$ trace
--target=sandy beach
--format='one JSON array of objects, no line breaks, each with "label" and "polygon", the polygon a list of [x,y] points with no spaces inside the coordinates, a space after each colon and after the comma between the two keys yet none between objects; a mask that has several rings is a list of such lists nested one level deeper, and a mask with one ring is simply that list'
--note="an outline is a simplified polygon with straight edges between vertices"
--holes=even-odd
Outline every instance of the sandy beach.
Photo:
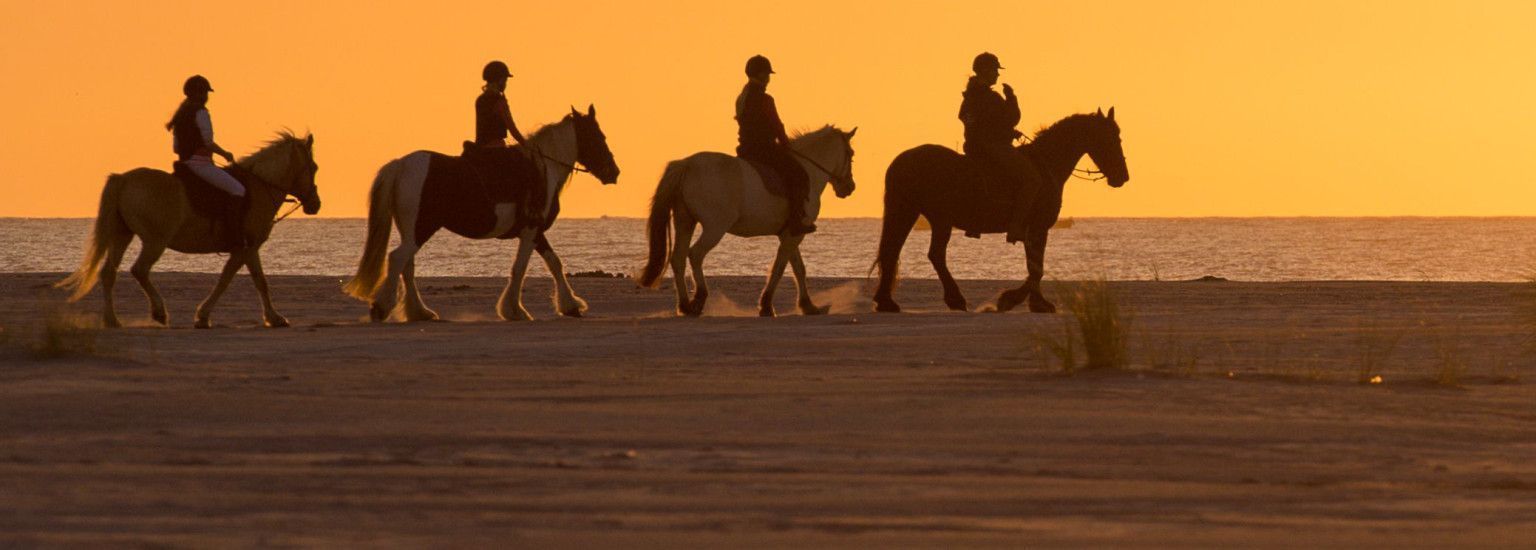
[{"label": "sandy beach", "polygon": [[[1065,316],[944,312],[935,280],[906,280],[896,296],[911,313],[869,314],[870,281],[816,279],[814,293],[835,312],[822,318],[794,315],[790,282],[779,291],[779,319],[754,317],[758,278],[715,278],[716,299],[706,319],[674,318],[671,291],[637,290],[629,280],[578,278],[573,284],[592,305],[588,319],[558,319],[549,303],[549,279],[530,279],[526,306],[540,320],[512,324],[493,320],[502,279],[425,279],[425,298],[450,322],[376,325],[365,322],[366,306],[341,295],[335,277],[274,277],[275,301],[294,327],[262,330],[254,293],[242,275],[213,317],[219,329],[192,330],[192,309],[212,285],[213,274],[157,274],[171,309],[172,329],[149,328],[147,306],[130,277],[118,284],[118,310],[129,329],[89,334],[95,351],[39,361],[33,354],[45,311],[96,313],[99,295],[60,310],[53,274],[0,274],[0,502],[0,545],[641,547],[1402,546],[1515,546],[1536,544],[1536,389],[1526,344],[1534,329],[1525,313],[1536,298],[1516,283],[1328,283],[1111,282],[1132,319],[1131,370],[1067,374],[1037,342],[1062,335]],[[961,281],[974,306],[1006,287],[1002,282]],[[1073,285],[1047,282],[1047,295],[1062,299]],[[1382,383],[1356,383],[1364,371]]]}]

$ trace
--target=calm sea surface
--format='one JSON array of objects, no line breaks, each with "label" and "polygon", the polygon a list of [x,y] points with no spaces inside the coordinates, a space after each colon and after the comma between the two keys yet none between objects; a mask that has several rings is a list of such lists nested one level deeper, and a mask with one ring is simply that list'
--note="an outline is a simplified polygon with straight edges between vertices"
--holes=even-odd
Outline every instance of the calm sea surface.
[{"label": "calm sea surface", "polygon": [[[1079,218],[1071,228],[1052,231],[1047,257],[1047,279],[1084,279],[1102,275],[1115,280],[1190,279],[1209,275],[1244,281],[1343,280],[1468,281],[1518,281],[1536,270],[1536,218],[1219,218],[1169,219]],[[342,276],[352,272],[366,233],[364,219],[292,219],[281,223],[263,251],[268,273]],[[644,262],[644,220],[632,218],[562,219],[549,236],[571,272],[598,270],[633,272]],[[92,220],[0,218],[0,272],[68,272],[76,266]],[[879,227],[878,219],[830,219],[819,221],[820,231],[808,237],[802,247],[811,276],[862,277],[874,259]],[[504,276],[509,268],[516,241],[473,241],[442,232],[419,255],[418,273],[425,276]],[[1000,234],[971,240],[955,235],[948,253],[952,272],[961,279],[1019,279],[1026,273],[1022,247],[1005,245]],[[775,250],[775,240],[728,237],[710,254],[706,268],[711,275],[764,275]],[[926,256],[929,233],[918,229],[909,240],[902,256],[904,277],[934,278]],[[218,272],[222,257],[171,253],[156,268],[165,271]],[[545,270],[541,262],[535,261],[530,273],[541,277]],[[125,271],[137,251],[136,243],[124,264]]]}]

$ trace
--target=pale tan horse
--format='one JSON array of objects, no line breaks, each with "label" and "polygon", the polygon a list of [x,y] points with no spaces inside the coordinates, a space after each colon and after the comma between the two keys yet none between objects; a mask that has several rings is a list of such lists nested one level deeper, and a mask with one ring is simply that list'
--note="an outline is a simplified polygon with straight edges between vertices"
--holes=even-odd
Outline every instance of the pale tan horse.
[{"label": "pale tan horse", "polygon": [[[668,164],[654,194],[648,225],[649,254],[647,263],[638,281],[642,286],[653,288],[659,284],[668,253],[668,224],[673,228],[671,259],[679,314],[694,316],[701,315],[709,293],[703,269],[704,257],[727,233],[743,237],[778,236],[779,246],[759,301],[761,316],[774,316],[772,301],[786,263],[792,265],[798,290],[798,309],[805,315],[825,314],[828,310],[812,303],[807,284],[805,267],[798,247],[805,236],[782,234],[787,216],[788,201],[769,192],[755,169],[743,159],[722,153],[702,152]],[[810,178],[809,199],[805,215],[814,220],[819,214],[821,195],[830,181],[838,198],[845,198],[854,191],[851,141],[858,129],[846,132],[829,125],[813,132],[797,135],[791,141],[791,149]],[[694,298],[688,299],[685,272],[688,262],[693,267]],[[703,226],[699,239],[690,243],[696,224]]]},{"label": "pale tan horse", "polygon": [[[70,301],[80,300],[100,281],[104,303],[102,318],[104,327],[120,327],[115,311],[113,291],[118,269],[125,251],[135,236],[141,238],[142,250],[130,271],[149,299],[152,319],[162,325],[170,324],[164,302],[149,278],[151,268],[167,249],[194,254],[216,253],[223,247],[215,240],[213,220],[195,215],[178,178],[162,170],[139,168],[109,177],[103,189],[97,217],[79,269],[54,286],[72,291]],[[318,213],[321,201],[314,181],[317,167],[313,159],[313,135],[301,138],[284,131],[254,154],[235,163],[255,177],[246,182],[250,206],[244,222],[250,246],[229,255],[216,286],[196,310],[196,328],[209,328],[211,311],[240,267],[247,267],[262,301],[266,327],[286,327],[290,323],[273,308],[258,249],[269,237],[277,210],[290,194],[300,201],[306,214]]]}]

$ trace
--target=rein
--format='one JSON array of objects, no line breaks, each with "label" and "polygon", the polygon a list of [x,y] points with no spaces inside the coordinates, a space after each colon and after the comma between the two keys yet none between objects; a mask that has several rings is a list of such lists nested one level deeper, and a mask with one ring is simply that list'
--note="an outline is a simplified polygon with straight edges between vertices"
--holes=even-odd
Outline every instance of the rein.
[{"label": "rein", "polygon": [[[1082,169],[1074,167],[1071,177],[1090,182],[1102,181],[1108,178],[1101,171]],[[1018,139],[1025,144],[1031,144],[1034,140],[1026,134],[1021,134]],[[1086,177],[1088,176],[1098,176],[1096,177]]]},{"label": "rein", "polygon": [[840,182],[844,182],[851,178],[851,157],[850,160],[850,174],[844,175],[840,175],[829,170],[810,157],[791,148],[786,147],[791,153],[811,164],[812,166],[825,173],[831,178]]},{"label": "rein", "polygon": [[286,203],[293,205],[287,212],[277,217],[270,223],[272,227],[290,216],[302,207],[302,202],[294,198],[290,197],[291,191],[278,187],[259,175],[254,171],[244,167],[237,163],[231,163],[226,165],[225,169],[233,168],[248,175],[250,180],[260,184],[273,191],[280,193],[283,198],[279,205]]}]

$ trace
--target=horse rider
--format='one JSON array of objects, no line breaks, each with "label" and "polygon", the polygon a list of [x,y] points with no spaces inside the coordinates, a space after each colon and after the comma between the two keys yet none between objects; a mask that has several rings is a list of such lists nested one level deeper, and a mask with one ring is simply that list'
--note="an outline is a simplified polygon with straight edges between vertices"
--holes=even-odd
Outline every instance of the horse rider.
[{"label": "horse rider", "polygon": [[226,208],[224,221],[230,246],[241,249],[245,244],[243,223],[247,204],[246,190],[240,181],[212,163],[211,156],[216,154],[224,158],[229,164],[234,164],[234,156],[215,142],[210,115],[206,107],[212,87],[209,81],[201,75],[188,77],[183,86],[184,99],[165,128],[173,134],[173,149],[184,166],[202,180],[233,197],[239,202],[239,206]]},{"label": "horse rider", "polygon": [[1009,243],[1024,241],[1026,235],[1031,203],[1042,186],[1042,180],[1034,164],[1013,146],[1013,142],[1024,135],[1015,128],[1021,118],[1018,100],[1012,87],[1003,83],[1003,96],[991,89],[999,80],[1000,61],[994,54],[983,52],[973,59],[973,73],[964,92],[959,117],[964,124],[964,151],[967,156],[980,159],[985,167],[1000,181],[1014,187],[1014,204],[1010,210],[1006,238]]},{"label": "horse rider", "polygon": [[747,61],[745,72],[749,79],[736,101],[736,117],[739,127],[738,157],[765,165],[778,173],[785,183],[788,212],[785,229],[790,235],[804,235],[815,231],[817,227],[805,220],[809,186],[809,177],[789,148],[790,142],[778,113],[774,98],[765,92],[774,71],[767,57],[756,55]]},{"label": "horse rider", "polygon": [[[542,223],[545,200],[545,186],[542,173],[530,156],[538,153],[519,130],[513,119],[505,93],[508,79],[512,76],[507,65],[500,60],[488,62],[482,70],[482,78],[486,82],[475,102],[475,144],[492,169],[489,180],[520,190],[517,195],[522,213],[519,218],[535,225]],[[508,133],[523,150],[522,154],[508,147],[506,140]]]}]

